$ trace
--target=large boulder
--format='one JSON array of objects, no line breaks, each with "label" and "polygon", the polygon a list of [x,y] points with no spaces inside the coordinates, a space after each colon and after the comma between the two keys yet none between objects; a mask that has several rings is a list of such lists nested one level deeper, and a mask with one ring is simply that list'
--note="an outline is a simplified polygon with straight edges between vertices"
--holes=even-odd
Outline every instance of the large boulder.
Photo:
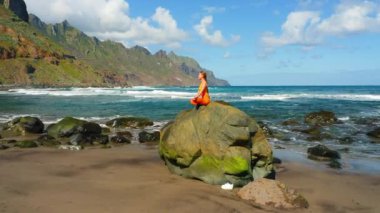
[{"label": "large boulder", "polygon": [[245,186],[238,191],[238,196],[244,200],[248,200],[260,205],[284,209],[299,208],[308,208],[309,205],[307,201],[304,197],[294,190],[289,188],[282,183],[278,181],[261,178],[250,183]]},{"label": "large boulder", "polygon": [[24,1],[25,0],[0,0],[0,5],[2,5],[6,8],[12,11],[21,19],[26,22],[28,22],[29,18],[29,17],[26,5]]},{"label": "large boulder", "polygon": [[136,117],[119,117],[121,118],[116,118],[106,122],[106,125],[109,127],[118,128],[122,127],[123,128],[129,127],[130,128],[143,128],[147,126],[152,126],[153,124],[154,123],[150,120],[146,118]]},{"label": "large boulder", "polygon": [[158,131],[151,132],[143,131],[138,134],[139,139],[138,137],[138,139],[140,143],[149,142],[156,142],[160,140],[160,132]]},{"label": "large boulder", "polygon": [[255,179],[274,175],[272,160],[272,149],[265,136],[264,132],[260,129],[255,121],[245,113],[236,108],[224,103],[214,102],[205,107],[201,107],[197,110],[186,110],[177,115],[175,121],[168,124],[161,130],[161,134],[159,148],[160,155],[171,172],[185,177],[198,179],[211,184],[222,184],[230,182],[238,186],[244,185]]},{"label": "large boulder", "polygon": [[305,123],[312,125],[317,125],[321,126],[324,125],[328,125],[333,124],[338,122],[338,120],[333,112],[327,111],[320,111],[318,112],[313,112],[306,115],[304,119]]},{"label": "large boulder", "polygon": [[96,138],[101,137],[102,130],[99,124],[82,120],[77,119],[70,117],[66,117],[58,122],[58,123],[50,125],[47,129],[48,136],[58,139],[63,140],[67,140],[70,144],[75,145],[81,145],[85,143],[92,143]]},{"label": "large boulder", "polygon": [[44,124],[39,118],[27,116],[25,117],[19,117],[12,120],[4,124],[2,128],[2,134],[4,137],[21,136],[28,134],[38,134],[42,133],[44,129]]}]

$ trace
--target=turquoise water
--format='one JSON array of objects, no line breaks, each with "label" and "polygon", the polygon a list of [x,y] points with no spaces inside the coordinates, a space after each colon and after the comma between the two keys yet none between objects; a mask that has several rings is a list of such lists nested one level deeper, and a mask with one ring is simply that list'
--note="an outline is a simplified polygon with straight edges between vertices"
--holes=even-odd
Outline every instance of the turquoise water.
[{"label": "turquoise water", "polygon": [[[270,139],[273,144],[284,146],[289,149],[305,152],[305,148],[320,143],[324,143],[335,149],[350,148],[342,154],[349,158],[368,159],[380,160],[380,145],[372,143],[372,139],[368,138],[365,133],[380,125],[380,86],[328,86],[320,87],[302,86],[292,87],[275,86],[271,87],[210,87],[210,93],[213,100],[224,100],[239,108],[258,120],[263,121],[275,131],[284,135],[285,139]],[[73,116],[95,121],[101,123],[118,116],[140,116],[147,117],[162,124],[169,120],[174,119],[176,114],[182,110],[192,108],[188,101],[196,92],[197,88],[193,87],[136,87],[132,88],[75,88],[53,89],[13,89],[6,91],[0,91],[0,124],[14,117],[22,115],[32,115],[40,117],[44,121],[48,123],[54,122],[65,116]],[[280,123],[287,119],[297,119],[302,123],[305,113],[322,110],[332,110],[343,123],[326,127],[325,131],[333,135],[334,139],[312,142],[305,140],[306,136],[290,130],[296,127],[284,127]],[[338,144],[338,139],[343,137],[350,137],[354,139],[353,143],[349,145]],[[303,123],[298,127],[306,127]]]}]

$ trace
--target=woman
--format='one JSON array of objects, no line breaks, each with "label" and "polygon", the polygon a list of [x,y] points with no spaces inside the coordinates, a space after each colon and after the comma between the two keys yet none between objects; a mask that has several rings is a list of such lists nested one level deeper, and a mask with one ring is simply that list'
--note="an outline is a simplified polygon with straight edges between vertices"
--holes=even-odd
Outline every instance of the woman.
[{"label": "woman", "polygon": [[193,104],[198,109],[201,105],[206,106],[210,103],[210,98],[208,90],[207,80],[207,76],[206,72],[202,71],[200,71],[198,77],[198,78],[201,82],[199,86],[198,92],[196,96],[192,99],[190,100],[191,104]]}]

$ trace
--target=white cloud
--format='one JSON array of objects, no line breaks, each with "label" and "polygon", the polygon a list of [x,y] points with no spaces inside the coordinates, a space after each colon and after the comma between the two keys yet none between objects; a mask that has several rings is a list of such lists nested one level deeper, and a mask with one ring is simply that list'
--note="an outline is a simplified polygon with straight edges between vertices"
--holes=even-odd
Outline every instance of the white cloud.
[{"label": "white cloud", "polygon": [[261,37],[261,41],[265,48],[265,51],[269,52],[276,48],[288,45],[297,45],[305,47],[315,46],[322,43],[327,37],[336,36],[346,36],[358,33],[373,32],[380,32],[380,5],[367,1],[358,2],[346,1],[342,1],[336,8],[333,14],[326,18],[322,18],[319,12],[313,11],[299,11],[290,13],[281,28],[282,32],[277,36],[270,32],[266,33]]},{"label": "white cloud", "polygon": [[48,23],[55,23],[67,20],[74,26],[90,35],[96,36],[104,40],[109,39],[123,42],[125,44],[138,44],[144,46],[154,44],[159,44],[174,48],[180,47],[182,42],[188,39],[188,34],[177,26],[177,22],[172,16],[169,10],[161,7],[158,7],[153,15],[147,18],[139,17],[131,17],[129,14],[129,4],[123,0],[83,0],[79,1],[75,0],[26,0],[28,11],[35,14]]},{"label": "white cloud", "polygon": [[212,16],[205,16],[200,22],[199,24],[194,26],[194,28],[198,34],[205,42],[212,45],[225,47],[237,42],[241,39],[239,35],[231,35],[231,37],[229,40],[225,39],[221,31],[220,30],[216,30],[212,32],[210,32],[210,28],[212,28],[213,18]]}]

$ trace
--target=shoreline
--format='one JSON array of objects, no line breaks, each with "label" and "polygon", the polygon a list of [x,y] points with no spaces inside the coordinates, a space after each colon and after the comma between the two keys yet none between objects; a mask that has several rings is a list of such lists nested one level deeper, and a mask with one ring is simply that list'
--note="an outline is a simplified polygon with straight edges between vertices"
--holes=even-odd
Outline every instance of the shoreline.
[{"label": "shoreline", "polygon": [[[191,212],[195,210],[200,210],[208,212],[264,212],[273,210],[258,207],[240,199],[236,195],[237,189],[230,191],[223,191],[219,186],[207,184],[197,180],[186,179],[170,173],[158,155],[155,143],[147,144],[134,144],[108,149],[87,149],[80,151],[71,151],[46,148],[5,150],[1,152],[0,159],[0,191],[0,212],[79,212],[121,212],[125,211],[138,212]],[[293,212],[342,212],[349,211],[376,212],[380,211],[377,196],[380,191],[380,176],[376,175],[345,173],[325,170],[323,171],[297,163],[289,161],[284,161],[276,179],[295,189],[305,196],[311,206],[307,209],[298,209]]]}]

